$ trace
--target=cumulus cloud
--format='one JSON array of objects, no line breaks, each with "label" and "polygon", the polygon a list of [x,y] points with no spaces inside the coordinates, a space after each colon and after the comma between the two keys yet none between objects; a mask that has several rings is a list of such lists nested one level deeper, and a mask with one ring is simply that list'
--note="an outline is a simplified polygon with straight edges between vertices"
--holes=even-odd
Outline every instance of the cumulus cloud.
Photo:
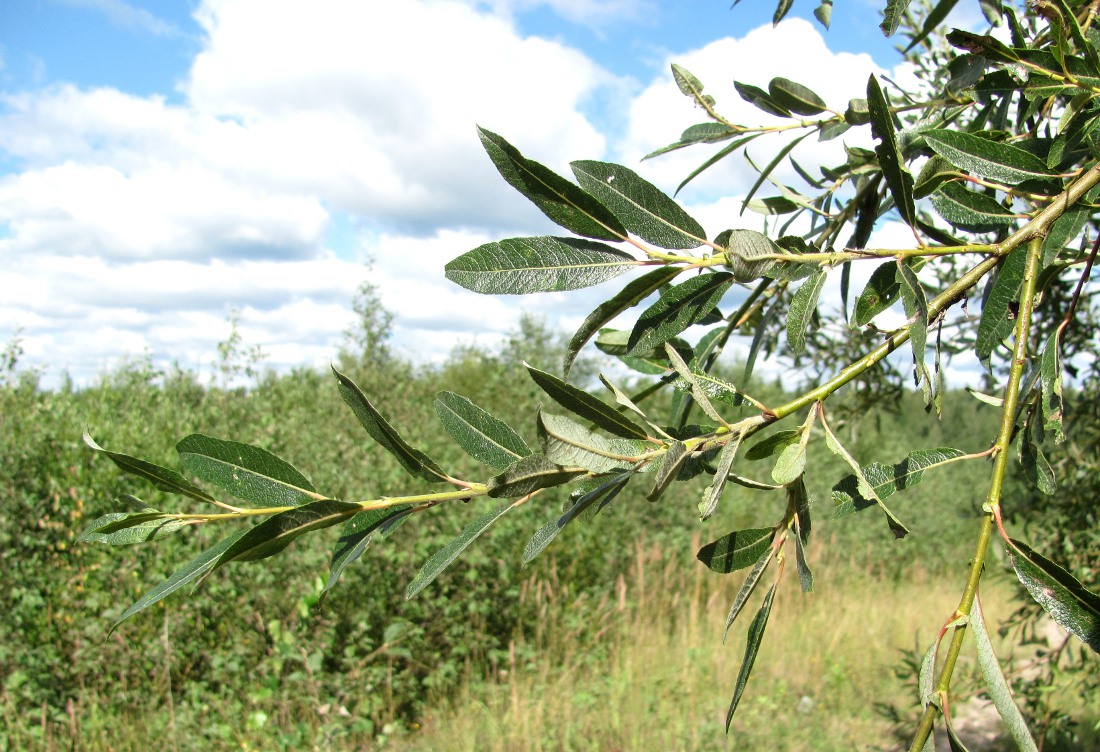
[{"label": "cumulus cloud", "polygon": [[[203,0],[195,14],[204,39],[176,96],[137,96],[110,88],[82,89],[59,81],[39,90],[0,94],[0,143],[11,170],[0,180],[0,332],[21,328],[28,361],[85,380],[121,356],[144,353],[202,368],[228,333],[227,311],[236,306],[245,343],[262,345],[273,367],[330,360],[352,318],[349,301],[368,275],[397,319],[396,346],[418,359],[444,355],[456,341],[496,341],[515,325],[520,308],[576,322],[622,281],[575,293],[500,298],[474,295],[443,280],[444,262],[489,240],[548,231],[546,218],[502,181],[477,143],[475,122],[502,134],[532,157],[565,174],[573,158],[615,158],[630,164],[701,118],[666,75],[652,82],[630,105],[626,143],[612,154],[591,113],[601,100],[620,101],[628,86],[564,43],[520,34],[509,16],[541,3],[533,1],[404,0],[386,3],[322,0],[308,6],[286,0]],[[789,22],[672,57],[703,78],[731,118],[761,116],[732,92],[729,75],[766,86],[742,72],[767,54],[768,70],[814,87],[835,108],[860,93],[872,65],[866,56],[832,55],[809,24]],[[690,196],[706,224],[732,226],[747,172],[734,166],[708,177],[711,193]],[[639,0],[601,4],[542,0],[554,13],[594,23],[594,5],[624,18],[645,8]],[[676,184],[704,154],[645,163],[643,171],[665,188]],[[772,56],[776,44],[799,54]]]}]

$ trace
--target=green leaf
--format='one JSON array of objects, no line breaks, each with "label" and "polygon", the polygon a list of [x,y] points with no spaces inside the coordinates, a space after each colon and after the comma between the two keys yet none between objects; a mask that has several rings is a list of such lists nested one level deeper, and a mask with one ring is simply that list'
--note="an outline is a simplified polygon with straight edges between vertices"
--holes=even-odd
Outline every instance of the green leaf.
[{"label": "green leaf", "polygon": [[901,288],[904,309],[909,322],[910,342],[913,352],[914,362],[919,366],[924,364],[928,331],[929,317],[927,300],[923,287],[912,269],[907,265],[899,260],[896,265],[896,270]]},{"label": "green leaf", "polygon": [[519,459],[530,454],[531,450],[512,428],[463,396],[447,391],[443,391],[437,394],[434,404],[436,413],[445,430],[463,450],[486,465],[503,470]]},{"label": "green leaf", "polygon": [[574,161],[571,167],[579,183],[591,194],[606,205],[620,220],[627,230],[645,241],[666,249],[694,249],[707,242],[703,227],[670,197],[629,169],[619,165],[595,161]]},{"label": "green leaf", "polygon": [[738,135],[738,131],[732,129],[724,124],[712,122],[707,122],[687,127],[678,141],[655,150],[644,156],[640,161],[645,161],[654,157],[692,145],[704,143],[716,143],[730,139]]},{"label": "green leaf", "polygon": [[1041,386],[1041,403],[1044,422],[1044,431],[1053,433],[1056,442],[1061,443],[1065,438],[1062,427],[1063,408],[1063,379],[1058,334],[1055,332],[1050,335],[1045,345],[1040,362]]},{"label": "green leaf", "polygon": [[1053,495],[1056,490],[1056,481],[1054,472],[1041,449],[1035,445],[1028,431],[1024,430],[1017,435],[1017,442],[1020,459],[1025,475],[1040,492],[1047,495]]},{"label": "green leaf", "polygon": [[[718,377],[700,370],[698,367],[692,366],[690,372],[694,386],[703,391],[708,398],[735,406],[747,404],[747,400],[735,385]],[[671,385],[678,391],[690,392],[693,384],[683,377],[679,377]]]},{"label": "green leaf", "polygon": [[794,510],[796,524],[799,528],[800,536],[804,542],[808,542],[812,529],[810,510],[812,500],[808,493],[803,476],[786,486],[789,508]]},{"label": "green leaf", "polygon": [[765,632],[768,620],[773,603],[776,587],[773,583],[766,595],[759,610],[750,625],[747,636],[746,649],[736,682],[734,694],[726,718],[726,726],[727,734],[743,693],[757,656],[761,642]]},{"label": "green leaf", "polygon": [[534,534],[525,548],[522,561],[526,565],[536,557],[556,538],[558,533],[570,522],[598,501],[604,506],[616,497],[633,476],[633,472],[628,472],[610,479],[584,495],[563,515],[549,523]]},{"label": "green leaf", "polygon": [[805,443],[800,442],[785,447],[777,459],[771,473],[772,478],[777,484],[784,485],[793,482],[802,475],[806,467],[807,455]]},{"label": "green leaf", "polygon": [[978,661],[991,699],[1008,728],[1021,752],[1037,752],[1037,747],[1031,735],[1026,722],[1012,698],[1012,693],[995,655],[984,621],[979,598],[975,598],[970,614],[969,627],[974,636]]},{"label": "green leaf", "polygon": [[438,482],[446,479],[446,474],[427,455],[408,444],[377,410],[353,381],[332,366],[332,371],[338,382],[338,389],[346,404],[350,407],[360,423],[374,440],[398,459],[403,468],[413,476],[429,482]]},{"label": "green leaf", "polygon": [[788,345],[795,356],[805,353],[805,345],[806,335],[816,312],[818,300],[827,276],[826,272],[822,269],[817,269],[809,279],[800,286],[793,296],[788,315],[786,328]]},{"label": "green leaf", "polygon": [[813,12],[815,17],[827,31],[829,29],[831,21],[831,16],[833,4],[833,0],[821,0],[820,4]]},{"label": "green leaf", "polygon": [[[886,506],[882,500],[884,496],[889,496],[897,487],[896,481],[893,487],[883,485],[882,497],[867,473],[873,469],[872,477],[881,484],[885,482],[882,466],[875,464],[863,469],[854,458],[841,443],[823,419],[822,424],[825,434],[827,447],[853,469],[853,474],[844,478],[833,487],[833,498],[836,505],[835,516],[840,518],[842,506],[852,503],[856,509],[861,509],[873,503],[878,505],[885,514],[890,528],[895,537],[900,538],[909,533],[908,529]],[[905,465],[906,473],[910,466],[907,459],[898,465]],[[914,483],[920,480],[919,474],[915,482],[906,476],[906,481]]]},{"label": "green leaf", "polygon": [[498,519],[515,506],[516,502],[509,502],[481,516],[463,530],[462,533],[429,558],[407,587],[406,598],[410,599],[426,587],[470,545],[479,536]]},{"label": "green leaf", "polygon": [[975,348],[976,353],[981,361],[987,362],[996,346],[1011,334],[1015,324],[1014,310],[1022,283],[1028,250],[1027,244],[1022,244],[1010,252],[1003,261],[984,304],[979,324]]},{"label": "green leaf", "polygon": [[170,519],[167,515],[156,510],[149,509],[144,511],[111,513],[94,519],[77,538],[77,542],[92,542],[113,545],[127,545],[152,541],[162,538],[189,524],[186,520]]},{"label": "green leaf", "polygon": [[947,182],[939,187],[931,196],[932,205],[940,216],[955,227],[972,232],[986,232],[1011,225],[1017,217],[989,195],[969,190],[957,182]]},{"label": "green leaf", "polygon": [[696,177],[706,170],[760,135],[759,132],[747,135],[732,142],[715,153],[690,173],[678,186],[676,192],[677,193],[681,190]]},{"label": "green leaf", "polygon": [[773,18],[773,26],[778,25],[785,16],[793,4],[793,0],[778,0],[777,6]]},{"label": "green leaf", "polygon": [[803,541],[796,524],[793,533],[796,550],[796,567],[800,582],[801,592],[808,593],[813,591],[814,578],[806,559],[806,555]]},{"label": "green leaf", "polygon": [[772,455],[801,440],[802,434],[801,429],[790,429],[777,431],[754,444],[745,455],[748,460],[760,460]]},{"label": "green leaf", "polygon": [[223,488],[237,498],[251,502],[261,507],[294,506],[323,498],[303,475],[287,462],[264,449],[243,443],[221,440],[200,434],[191,434],[177,443],[176,449],[179,454],[181,467],[201,479]]},{"label": "green leaf", "polygon": [[563,467],[551,461],[544,454],[532,454],[516,462],[500,474],[491,478],[488,484],[488,496],[495,498],[513,498],[525,496],[537,490],[560,485],[586,473],[585,469],[576,467]]},{"label": "green leaf", "polygon": [[1015,185],[1026,180],[1054,177],[1041,159],[1018,147],[1008,144],[996,142],[966,132],[938,129],[922,132],[923,138],[933,150],[956,166],[984,179]]},{"label": "green leaf", "polygon": [[705,391],[696,383],[694,375],[685,361],[671,344],[665,343],[665,348],[670,364],[681,380],[685,381],[688,385],[688,391],[693,399],[703,410],[710,419],[719,424],[725,424],[724,420],[714,407]]},{"label": "green leaf", "polygon": [[324,499],[308,503],[270,517],[246,531],[244,535],[218,557],[214,565],[215,570],[233,561],[251,561],[263,559],[278,554],[300,536],[312,531],[332,526],[348,519],[363,508],[358,504],[330,499]]},{"label": "green leaf", "polygon": [[360,557],[378,530],[386,525],[392,524],[404,518],[412,511],[412,506],[398,509],[390,508],[386,509],[364,510],[353,515],[342,527],[340,536],[333,551],[330,563],[330,573],[321,594],[323,598],[335,585],[348,565]]},{"label": "green leaf", "polygon": [[652,486],[646,497],[650,502],[657,501],[671,483],[676,479],[680,469],[688,456],[685,444],[680,441],[675,441],[668,446],[654,475]]},{"label": "green leaf", "polygon": [[210,571],[222,554],[232,546],[249,531],[245,530],[233,534],[212,546],[178,569],[166,580],[148,592],[126,610],[112,626],[108,634],[113,633],[122,622],[168,596],[180,588]]},{"label": "green leaf", "polygon": [[772,527],[734,531],[702,547],[697,553],[697,558],[711,570],[718,573],[727,574],[750,566],[759,559],[764,552],[770,549],[775,531]]},{"label": "green leaf", "polygon": [[83,441],[93,450],[106,456],[122,471],[149,481],[159,490],[180,494],[199,501],[217,504],[217,500],[173,470],[124,454],[107,450],[98,445],[87,432],[83,433]]},{"label": "green leaf", "polygon": [[627,438],[645,439],[648,435],[646,431],[598,398],[576,387],[570,385],[549,373],[524,363],[524,365],[535,382],[551,399],[574,414],[589,421],[616,436]]},{"label": "green leaf", "polygon": [[909,4],[910,0],[888,0],[883,12],[883,19],[880,24],[880,28],[886,37],[893,36],[904,17]]},{"label": "green leaf", "polygon": [[642,313],[631,333],[628,348],[628,355],[641,355],[661,345],[708,316],[721,300],[734,281],[733,275],[723,272],[701,274],[673,287],[665,293],[651,306]]},{"label": "green leaf", "polygon": [[[876,78],[873,74],[868,80],[867,97],[873,136],[881,142],[875,148],[881,170],[897,209],[903,221],[911,227],[916,223],[913,189],[913,178],[909,171],[905,168],[899,148],[889,103]],[[907,6],[908,0],[901,0],[897,5],[903,3]]]},{"label": "green leaf", "polygon": [[766,113],[780,117],[790,117],[791,113],[772,98],[769,93],[758,87],[740,82],[734,81],[735,89],[743,99]]},{"label": "green leaf", "polygon": [[914,189],[914,195],[916,199],[924,198],[930,195],[946,182],[956,180],[960,175],[959,171],[945,159],[934,153],[923,165],[915,180]]},{"label": "green leaf", "polygon": [[853,317],[853,323],[859,327],[867,325],[875,316],[891,307],[900,298],[901,284],[897,278],[897,267],[895,262],[889,261],[877,267],[856,302]]},{"label": "green leaf", "polygon": [[748,600],[766,569],[773,558],[774,550],[769,546],[757,559],[738,592],[727,618],[723,634],[723,643],[728,635],[729,630]]},{"label": "green leaf", "polygon": [[[802,140],[808,137],[811,133],[806,133],[790,141],[777,151],[776,153],[766,166],[760,171],[758,176],[743,200],[742,207],[742,211],[747,207],[748,203],[753,197],[758,189],[774,170]],[[755,168],[757,166],[750,161],[750,164]]]},{"label": "green leaf", "polygon": [[826,104],[820,97],[806,86],[782,77],[776,77],[770,81],[768,89],[772,99],[785,109],[798,115],[811,116],[819,114],[827,109]]},{"label": "green leaf", "polygon": [[671,69],[675,82],[682,93],[692,99],[700,106],[705,108],[714,106],[714,98],[705,94],[703,84],[692,74],[680,65],[673,63]]},{"label": "green leaf", "polygon": [[1075,635],[1094,651],[1100,653],[1100,597],[1089,590],[1066,570],[1030,548],[1027,544],[1010,538],[1007,550],[1009,560],[1021,582],[1035,601],[1039,603],[1058,624]]},{"label": "green leaf", "polygon": [[[925,18],[924,23],[919,33],[914,36],[904,50],[907,53],[919,44],[933,32],[939,29],[943,21],[955,6],[959,0],[940,0]],[[895,23],[894,27],[895,31],[897,27]]]},{"label": "green leaf", "polygon": [[578,353],[591,336],[619,315],[672,281],[683,269],[677,266],[668,265],[660,267],[630,282],[616,295],[593,310],[574,334],[567,345],[563,368],[563,373],[567,376]]},{"label": "green leaf", "polygon": [[545,413],[540,410],[537,422],[539,436],[545,456],[552,461],[562,465],[582,467],[589,471],[599,473],[626,468],[636,461],[636,456],[651,451],[652,445],[647,442],[624,439],[609,439],[588,429],[566,417]]},{"label": "green leaf", "polygon": [[728,230],[718,236],[718,244],[726,247],[726,263],[737,282],[749,282],[768,274],[777,265],[774,260],[760,257],[771,255],[780,255],[784,252],[764,234],[750,230]]},{"label": "green leaf", "polygon": [[[699,505],[700,519],[704,521],[710,518],[716,511],[729,476],[742,438],[740,434],[727,442],[719,454],[714,478],[705,491]],[[704,561],[707,566],[712,566],[708,562]]]},{"label": "green leaf", "polygon": [[545,237],[514,238],[485,244],[454,259],[445,265],[445,277],[467,289],[484,294],[526,294],[575,290],[595,285],[614,278],[637,266],[638,262],[628,254],[601,243],[581,239]]},{"label": "green leaf", "polygon": [[540,164],[526,158],[513,146],[500,136],[478,126],[478,134],[486,151],[505,180],[531,201],[552,221],[578,235],[605,240],[624,240],[627,232],[611,211],[579,187]]}]

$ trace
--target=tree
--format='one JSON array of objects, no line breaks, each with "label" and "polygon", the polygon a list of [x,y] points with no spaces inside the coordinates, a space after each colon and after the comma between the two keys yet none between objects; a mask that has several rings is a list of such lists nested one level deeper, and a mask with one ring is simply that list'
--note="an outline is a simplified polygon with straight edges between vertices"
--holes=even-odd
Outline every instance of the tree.
[{"label": "tree", "polygon": [[[701,520],[713,516],[731,483],[755,490],[775,507],[774,525],[730,532],[698,550],[698,560],[717,572],[748,571],[726,622],[733,624],[771,570],[771,580],[756,608],[727,717],[727,730],[749,679],[789,558],[804,592],[814,585],[803,549],[813,527],[805,477],[810,442],[824,445],[851,469],[832,488],[832,515],[881,514],[888,534],[903,539],[909,529],[885,502],[948,463],[989,460],[992,467],[967,577],[919,671],[921,704],[911,749],[927,749],[934,724],[942,720],[951,739],[951,683],[966,632],[973,633],[988,691],[1021,750],[1037,748],[994,656],[977,596],[991,545],[999,545],[1034,601],[1092,651],[1100,651],[1100,599],[1072,573],[1009,533],[1011,508],[1002,507],[1004,482],[1014,461],[1049,506],[1056,506],[1056,475],[1045,453],[1065,440],[1068,397],[1062,374],[1072,368],[1096,369],[1091,270],[1100,242],[1087,242],[1097,222],[1100,59],[1094,5],[1070,0],[1039,0],[1028,10],[982,1],[991,34],[940,27],[956,2],[890,2],[881,25],[887,36],[900,31],[917,84],[907,90],[872,75],[864,97],[835,108],[797,81],[736,82],[738,94],[763,112],[764,126],[734,123],[691,72],[673,65],[675,83],[704,113],[704,120],[649,157],[688,147],[720,145],[679,187],[751,143],[773,139],[776,147],[742,205],[769,218],[776,230],[724,229],[712,236],[673,199],[626,166],[596,161],[574,161],[572,181],[539,164],[496,133],[480,127],[477,135],[500,175],[571,236],[504,239],[475,248],[446,265],[448,279],[478,294],[519,294],[575,290],[634,272],[622,290],[593,310],[569,341],[560,375],[526,364],[527,371],[554,407],[534,412],[540,446],[529,447],[513,429],[458,393],[442,391],[434,403],[441,425],[453,442],[486,466],[482,478],[456,478],[404,438],[350,378],[333,368],[338,391],[369,435],[398,459],[413,483],[408,495],[356,501],[330,498],[286,461],[261,448],[196,434],[177,444],[182,473],[87,443],[122,468],[217,512],[164,512],[125,497],[137,510],[102,516],[83,533],[83,540],[115,544],[155,540],[187,526],[245,522],[128,608],[120,622],[222,566],[273,557],[306,533],[341,524],[326,590],[372,541],[441,504],[476,501],[487,504],[464,531],[427,561],[406,592],[414,597],[499,518],[554,488],[569,489],[567,508],[529,540],[523,559],[535,558],[582,513],[600,510],[629,484],[644,486],[650,500],[673,494],[674,483],[712,475],[698,505]],[[991,446],[913,448],[894,465],[863,464],[846,449],[836,430],[838,391],[852,384],[857,408],[897,392],[912,375],[930,412],[940,409],[947,360],[974,357],[986,368],[988,388],[975,396],[1000,410],[1000,429]],[[768,404],[746,390],[755,363],[765,351],[810,367],[815,378],[803,392],[781,404]],[[568,381],[577,353],[590,341],[644,376],[645,384],[629,389],[600,376],[610,400]],[[834,140],[853,129],[869,129],[875,149],[846,148],[844,161],[811,174],[795,159],[805,139]],[[740,384],[715,376],[715,362],[733,336],[752,341]],[[914,241],[906,248],[869,248],[875,229],[890,221],[907,225]],[[775,458],[769,479],[745,478],[731,471],[742,447],[749,458]],[[659,419],[646,401],[661,389],[676,394],[671,417]],[[833,309],[820,300],[828,275],[839,275],[841,294]],[[1060,525],[1095,519],[1089,505],[1074,501]],[[864,289],[851,300],[852,269],[876,264]],[[882,329],[882,314],[900,301],[902,325]],[[644,303],[635,325],[616,330],[615,319]],[[236,498],[230,504],[191,482],[184,472]],[[775,178],[784,163],[800,177],[796,186]],[[814,14],[828,27],[832,2],[825,0]],[[791,6],[784,0],[776,10],[777,23]]]}]

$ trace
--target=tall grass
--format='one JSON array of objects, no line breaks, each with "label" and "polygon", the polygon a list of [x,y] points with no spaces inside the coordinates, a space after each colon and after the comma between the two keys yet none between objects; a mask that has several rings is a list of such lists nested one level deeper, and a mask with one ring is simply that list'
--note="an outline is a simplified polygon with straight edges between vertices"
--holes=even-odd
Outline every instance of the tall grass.
[{"label": "tall grass", "polygon": [[[917,569],[904,579],[864,574],[857,558],[824,568],[813,593],[801,594],[794,572],[786,572],[757,663],[728,738],[722,733],[726,710],[741,659],[749,616],[741,618],[722,644],[720,636],[741,578],[715,575],[701,566],[685,567],[660,546],[641,540],[634,543],[634,563],[610,596],[598,602],[570,595],[569,585],[556,579],[556,569],[526,581],[520,597],[535,602],[539,616],[516,636],[507,665],[497,665],[486,681],[469,680],[455,697],[435,697],[421,729],[398,744],[397,749],[468,750],[531,752],[546,750],[846,750],[895,748],[894,725],[885,710],[892,705],[915,716],[916,687],[905,687],[892,670],[902,659],[928,647],[938,624],[947,620],[959,596],[954,584]],[[983,599],[991,620],[1008,612],[1011,590],[1006,579],[986,585]]]}]

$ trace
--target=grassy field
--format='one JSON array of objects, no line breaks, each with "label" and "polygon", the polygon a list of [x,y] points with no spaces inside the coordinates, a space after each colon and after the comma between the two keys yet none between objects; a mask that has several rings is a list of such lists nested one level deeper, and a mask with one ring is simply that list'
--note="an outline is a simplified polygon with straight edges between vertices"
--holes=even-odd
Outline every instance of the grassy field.
[{"label": "grassy field", "polygon": [[[256,443],[296,463],[318,486],[343,499],[406,491],[409,480],[386,452],[366,440],[326,376],[308,371],[264,379],[249,391],[205,389],[189,373],[157,374],[138,367],[111,374],[89,390],[42,392],[29,379],[0,388],[0,498],[0,609],[0,752],[12,750],[503,750],[893,750],[915,717],[915,680],[909,671],[959,601],[987,467],[984,460],[950,465],[889,502],[914,533],[896,542],[873,511],[831,520],[829,488],[846,470],[818,441],[811,446],[809,484],[817,503],[809,557],[816,576],[814,593],[802,594],[792,565],[784,574],[761,652],[729,738],[722,729],[752,614],[742,616],[723,645],[723,624],[742,577],[714,575],[693,558],[699,546],[731,530],[772,524],[782,498],[731,492],[716,517],[701,527],[694,507],[706,479],[697,479],[652,505],[633,487],[593,520],[577,521],[529,568],[519,562],[531,533],[560,514],[560,499],[542,498],[498,523],[416,599],[405,601],[404,588],[423,563],[481,512],[474,504],[439,508],[370,548],[325,601],[320,600],[333,535],[319,535],[262,564],[233,566],[126,623],[106,640],[108,627],[127,606],[194,554],[216,531],[200,529],[148,546],[111,548],[75,542],[87,522],[116,508],[113,495],[132,492],[161,508],[180,503],[131,480],[79,442],[84,427],[107,447],[173,465],[172,444],[191,431]],[[395,363],[353,374],[409,438],[447,466],[472,472],[436,427],[430,400],[439,388],[453,388],[528,433],[531,420],[522,408],[540,399],[514,353],[488,354],[469,349],[430,372]],[[897,462],[911,445],[981,450],[994,432],[987,412],[964,394],[951,393],[943,423],[924,415],[917,397],[839,429],[861,461]],[[996,626],[1013,610],[1014,587],[1001,561],[991,557],[983,588],[987,619]],[[1067,685],[1065,707],[1087,725],[1100,718],[1100,706],[1080,707]],[[999,650],[1007,665],[1032,655],[1009,634]],[[973,661],[963,659],[963,688],[977,686]],[[738,473],[766,476],[767,467],[739,460]],[[754,611],[775,567],[748,608]]]}]

